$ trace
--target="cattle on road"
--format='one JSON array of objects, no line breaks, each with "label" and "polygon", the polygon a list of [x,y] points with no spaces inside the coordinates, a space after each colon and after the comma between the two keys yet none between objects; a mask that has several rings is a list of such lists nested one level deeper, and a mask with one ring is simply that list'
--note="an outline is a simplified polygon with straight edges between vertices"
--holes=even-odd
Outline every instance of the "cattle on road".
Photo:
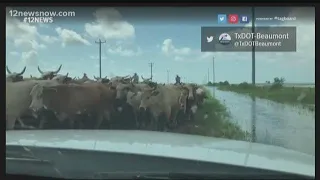
[{"label": "cattle on road", "polygon": [[115,91],[112,90],[101,84],[97,83],[93,83],[91,84],[83,84],[79,85],[75,84],[65,84],[50,86],[44,86],[40,84],[35,85],[31,91],[32,101],[30,108],[35,111],[37,111],[44,107],[44,108],[49,109],[55,112],[57,116],[59,121],[64,121],[68,119],[70,123],[70,127],[73,127],[76,115],[84,112],[90,114],[95,115],[96,119],[95,128],[99,128],[104,118],[110,120],[110,114],[113,110],[113,104],[115,95]]}]

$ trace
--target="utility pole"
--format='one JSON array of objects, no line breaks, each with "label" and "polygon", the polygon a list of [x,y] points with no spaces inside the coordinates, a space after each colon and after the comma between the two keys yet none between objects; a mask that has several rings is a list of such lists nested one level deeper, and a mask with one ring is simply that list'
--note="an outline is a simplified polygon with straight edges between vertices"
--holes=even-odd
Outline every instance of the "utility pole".
[{"label": "utility pole", "polygon": [[[252,134],[251,140],[252,142],[256,142],[256,97],[254,96],[250,97],[252,98],[251,116],[252,120],[252,129],[251,136]],[[255,46],[252,46],[252,84],[255,85],[255,69],[256,71],[255,62]],[[255,33],[255,7],[252,7],[252,33]],[[253,42],[255,41],[255,37],[254,35],[252,40]]]},{"label": "utility pole", "polygon": [[[255,62],[255,46],[252,46],[252,84],[255,85],[255,69],[256,71]],[[252,7],[252,32],[254,35],[255,31],[255,7]],[[253,36],[252,41],[253,43],[255,40],[255,36]]]},{"label": "utility pole", "polygon": [[215,82],[215,71],[214,60],[214,56],[213,59],[213,63],[212,76],[213,80],[212,78],[212,84],[216,83]]},{"label": "utility pole", "polygon": [[169,85],[169,70],[167,70],[167,82]]},{"label": "utility pole", "polygon": [[101,78],[102,77],[101,74],[101,45],[104,43],[106,43],[106,41],[102,41],[99,39],[98,43],[96,40],[95,43],[99,44],[99,77]]},{"label": "utility pole", "polygon": [[207,70],[207,82],[208,84],[210,80],[208,79],[210,79],[209,76],[209,67]]},{"label": "utility pole", "polygon": [[151,75],[151,82],[153,78],[153,64],[155,63],[150,62],[149,65],[150,65]]}]

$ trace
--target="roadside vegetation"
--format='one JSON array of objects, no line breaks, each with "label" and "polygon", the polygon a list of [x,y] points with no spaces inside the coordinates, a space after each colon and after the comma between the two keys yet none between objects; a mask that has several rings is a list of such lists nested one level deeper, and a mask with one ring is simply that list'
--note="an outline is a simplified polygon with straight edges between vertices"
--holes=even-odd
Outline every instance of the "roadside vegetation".
[{"label": "roadside vegetation", "polygon": [[227,81],[218,83],[211,86],[218,86],[219,90],[231,91],[243,94],[252,95],[257,97],[266,99],[282,103],[286,103],[296,105],[300,105],[313,111],[315,107],[315,87],[285,87],[284,85],[285,79],[276,77],[271,84],[270,80],[266,82],[266,85],[262,86],[255,86],[246,82],[241,83],[237,85],[230,85]]},{"label": "roadside vegetation", "polygon": [[250,136],[248,132],[241,130],[239,126],[235,124],[230,121],[230,115],[227,110],[225,106],[212,96],[209,91],[207,91],[208,97],[205,101],[202,108],[199,108],[195,116],[195,121],[187,124],[188,125],[182,126],[176,132],[182,133],[193,134],[207,136],[211,136],[215,137],[232,139],[239,140],[247,140]]}]

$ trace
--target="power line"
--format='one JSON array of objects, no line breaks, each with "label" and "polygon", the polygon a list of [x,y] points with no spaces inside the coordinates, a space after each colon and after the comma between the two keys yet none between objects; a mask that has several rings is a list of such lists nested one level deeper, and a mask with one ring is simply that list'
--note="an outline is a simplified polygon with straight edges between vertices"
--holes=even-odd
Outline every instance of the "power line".
[{"label": "power line", "polygon": [[150,62],[149,65],[150,65],[151,77],[150,78],[152,82],[153,76],[153,67],[154,63]]},{"label": "power line", "polygon": [[103,43],[106,43],[106,41],[101,41],[100,38],[98,42],[96,41],[95,43],[99,44],[99,77],[101,78],[102,77],[101,74],[101,47]]}]

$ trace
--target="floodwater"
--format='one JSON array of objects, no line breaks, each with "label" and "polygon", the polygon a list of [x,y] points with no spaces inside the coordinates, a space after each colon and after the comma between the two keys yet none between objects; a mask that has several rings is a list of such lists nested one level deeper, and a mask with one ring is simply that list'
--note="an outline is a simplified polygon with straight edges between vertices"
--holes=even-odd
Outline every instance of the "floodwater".
[{"label": "floodwater", "polygon": [[243,130],[247,131],[253,135],[252,140],[260,143],[274,145],[294,150],[313,155],[315,155],[315,111],[311,111],[295,106],[275,102],[263,99],[248,96],[226,91],[221,91],[212,87],[207,87],[212,90],[212,92],[216,98],[226,106],[230,112],[232,121],[240,126]]}]

